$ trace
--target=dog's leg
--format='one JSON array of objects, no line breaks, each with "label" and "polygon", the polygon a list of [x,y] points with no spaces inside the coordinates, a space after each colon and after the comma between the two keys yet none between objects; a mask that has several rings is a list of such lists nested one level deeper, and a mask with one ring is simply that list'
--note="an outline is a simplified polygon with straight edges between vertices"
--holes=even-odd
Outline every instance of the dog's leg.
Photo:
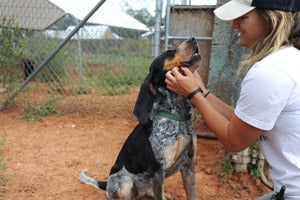
[{"label": "dog's leg", "polygon": [[153,185],[154,199],[157,200],[175,200],[175,199],[172,195],[164,193],[164,175],[163,171],[165,171],[161,169],[156,173],[155,174],[153,178]]},{"label": "dog's leg", "polygon": [[195,161],[194,161],[197,145],[196,141],[196,137],[193,137],[192,143],[193,141],[193,146],[188,156],[189,157],[189,161],[182,167],[181,172],[182,177],[185,190],[187,196],[187,200],[197,200],[196,184],[195,177]]},{"label": "dog's leg", "polygon": [[164,193],[164,183],[163,185],[164,177],[163,168],[161,165],[161,168],[154,174],[153,181],[153,185],[154,199],[157,200],[165,200]]},{"label": "dog's leg", "polygon": [[181,169],[181,173],[185,190],[187,196],[187,200],[195,200],[197,199],[196,186],[195,178],[194,167],[194,161],[191,161],[190,167],[187,167],[187,166]]}]

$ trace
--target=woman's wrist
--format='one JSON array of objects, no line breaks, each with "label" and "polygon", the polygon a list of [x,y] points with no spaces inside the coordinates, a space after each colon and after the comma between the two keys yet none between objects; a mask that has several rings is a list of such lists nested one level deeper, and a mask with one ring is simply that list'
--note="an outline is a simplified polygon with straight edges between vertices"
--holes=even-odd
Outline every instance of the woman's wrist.
[{"label": "woman's wrist", "polygon": [[189,100],[191,100],[196,94],[201,93],[203,96],[204,97],[206,98],[210,93],[207,89],[203,90],[200,86],[192,92],[187,95],[186,98]]},{"label": "woman's wrist", "polygon": [[203,91],[201,87],[199,87],[192,92],[188,94],[186,98],[189,100],[191,100],[195,95],[199,93],[203,94]]}]

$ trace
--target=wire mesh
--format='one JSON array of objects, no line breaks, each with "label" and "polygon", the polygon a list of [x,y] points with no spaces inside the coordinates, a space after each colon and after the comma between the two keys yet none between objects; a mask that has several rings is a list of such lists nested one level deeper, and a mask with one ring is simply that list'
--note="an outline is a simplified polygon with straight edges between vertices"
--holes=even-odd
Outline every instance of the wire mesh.
[{"label": "wire mesh", "polygon": [[[169,2],[153,1],[117,1],[107,0],[98,8],[91,15],[87,22],[82,23],[99,2],[91,0],[85,2],[79,1],[73,4],[59,0],[3,0],[0,4],[1,29],[0,36],[2,45],[1,53],[0,96],[1,108],[8,102],[17,108],[25,110],[28,104],[43,104],[50,99],[58,104],[59,108],[64,112],[74,112],[101,113],[105,115],[117,115],[121,113],[131,113],[140,84],[147,73],[154,53],[153,48],[159,47],[160,52],[168,48],[172,48],[179,44],[182,40],[191,37],[198,39],[202,58],[201,67],[199,72],[212,91],[227,91],[217,95],[230,99],[236,96],[233,73],[241,56],[240,49],[231,47],[227,43],[233,43],[234,38],[228,26],[215,21],[213,13],[214,6],[208,5],[174,5]],[[67,37],[68,39],[65,44],[58,49],[57,53],[52,53]],[[32,78],[38,68],[43,64],[42,69]],[[18,94],[14,99],[10,98],[14,93]],[[20,86],[27,86],[19,92]],[[160,33],[158,42],[156,33]],[[68,38],[72,32],[72,37]],[[219,77],[223,77],[221,82]]]},{"label": "wire mesh", "polygon": [[[205,77],[207,77],[209,55],[213,22],[211,9],[209,9],[208,19],[203,18],[200,22],[196,18],[203,15],[199,8],[195,9],[190,5],[179,6],[180,14],[171,14],[171,18],[165,18],[166,5],[159,1],[105,1],[90,17],[87,22],[79,26],[91,10],[95,9],[98,1],[92,0],[84,2],[78,1],[72,5],[66,1],[56,0],[5,0],[0,3],[0,16],[2,20],[0,33],[1,43],[5,44],[5,48],[2,48],[1,55],[0,94],[0,104],[2,109],[8,103],[10,108],[16,108],[25,111],[30,108],[45,104],[50,101],[56,104],[60,111],[65,113],[78,112],[95,113],[112,116],[117,116],[121,114],[130,115],[132,111],[140,85],[146,75],[153,56],[153,46],[160,46],[160,52],[164,50],[164,46],[171,48],[176,46],[183,39],[194,36],[204,36],[209,39],[205,41],[201,38],[206,45],[200,44],[206,67]],[[158,23],[159,27],[159,41],[167,41],[160,44],[154,44],[154,34]],[[160,10],[154,10],[157,2],[164,6]],[[74,32],[64,45],[59,45]],[[197,32],[197,27],[194,23],[199,23],[199,29],[204,31]],[[163,16],[162,20],[154,16]],[[166,33],[164,27],[171,31]],[[190,24],[188,27],[179,24]],[[173,4],[172,11],[177,7]],[[180,28],[184,33],[178,32]],[[57,52],[53,53],[58,46]],[[185,16],[185,20],[180,21]]]},{"label": "wire mesh", "polygon": [[[116,116],[123,113],[131,113],[140,84],[147,73],[151,61],[152,43],[151,37],[140,37],[150,30],[147,26],[125,13],[134,12],[133,7],[125,1],[106,1],[91,17],[59,50],[36,75],[32,78],[32,73],[52,54],[54,49],[73,31],[98,1],[90,1],[90,5],[81,4],[79,8],[74,5],[63,5],[64,1],[30,0],[14,0],[12,1],[1,1],[0,10],[2,22],[0,35],[1,43],[6,45],[1,52],[1,60],[0,67],[2,72],[0,76],[0,102],[5,102],[17,90],[18,95],[8,103],[10,107],[25,110],[27,106],[44,104],[50,100],[56,103],[61,111],[66,113],[73,112],[99,113],[99,114]],[[18,90],[25,80],[29,83],[19,92]],[[142,5],[139,1],[140,9],[149,7],[149,5]]]}]

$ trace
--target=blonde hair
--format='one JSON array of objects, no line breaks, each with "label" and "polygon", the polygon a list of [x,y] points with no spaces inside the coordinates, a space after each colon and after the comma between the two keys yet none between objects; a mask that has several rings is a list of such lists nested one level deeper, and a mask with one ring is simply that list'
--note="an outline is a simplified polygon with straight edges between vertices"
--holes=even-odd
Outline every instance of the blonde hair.
[{"label": "blonde hair", "polygon": [[240,64],[238,72],[241,75],[245,75],[254,64],[262,59],[266,56],[275,51],[281,48],[293,45],[300,50],[300,12],[287,12],[275,10],[276,11],[270,10],[265,10],[255,9],[270,25],[270,31],[268,35],[260,41],[259,40],[255,48],[249,56]]}]

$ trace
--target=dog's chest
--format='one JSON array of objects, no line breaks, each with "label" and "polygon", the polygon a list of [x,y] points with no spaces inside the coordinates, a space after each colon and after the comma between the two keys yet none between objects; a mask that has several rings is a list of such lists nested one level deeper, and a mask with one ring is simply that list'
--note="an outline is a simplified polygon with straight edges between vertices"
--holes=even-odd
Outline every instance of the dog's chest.
[{"label": "dog's chest", "polygon": [[[194,134],[194,132],[192,124],[190,111],[191,107],[188,101],[180,97],[169,91],[159,87],[160,96],[156,98],[151,115],[151,120],[153,121],[151,134],[149,138],[155,155],[157,160],[161,163],[167,168],[173,165],[184,153],[188,151],[187,145],[190,145]],[[162,116],[161,113],[168,113],[168,116]]]},{"label": "dog's chest", "polygon": [[181,116],[187,120],[190,120],[191,115],[190,113],[191,107],[191,103],[187,100],[185,98],[181,97],[164,87],[163,87],[158,88],[158,89],[156,97],[155,97],[152,109],[152,114],[156,112],[160,112],[162,111],[170,113]]},{"label": "dog's chest", "polygon": [[174,163],[175,163],[178,158],[183,152],[183,151],[187,151],[187,145],[191,144],[191,141],[194,134],[192,126],[190,121],[180,122],[173,121],[168,119],[161,118],[153,121],[153,125],[152,132],[149,139],[155,155],[157,160],[165,165],[166,168],[170,167]]},{"label": "dog's chest", "polygon": [[189,136],[193,134],[193,129],[190,110],[191,110],[191,106],[190,102],[165,88],[162,87],[158,89],[158,93],[155,99],[151,113],[150,118],[153,122],[152,126],[152,130],[151,137],[159,139],[159,144],[163,146],[172,143],[177,140],[180,135]]}]

